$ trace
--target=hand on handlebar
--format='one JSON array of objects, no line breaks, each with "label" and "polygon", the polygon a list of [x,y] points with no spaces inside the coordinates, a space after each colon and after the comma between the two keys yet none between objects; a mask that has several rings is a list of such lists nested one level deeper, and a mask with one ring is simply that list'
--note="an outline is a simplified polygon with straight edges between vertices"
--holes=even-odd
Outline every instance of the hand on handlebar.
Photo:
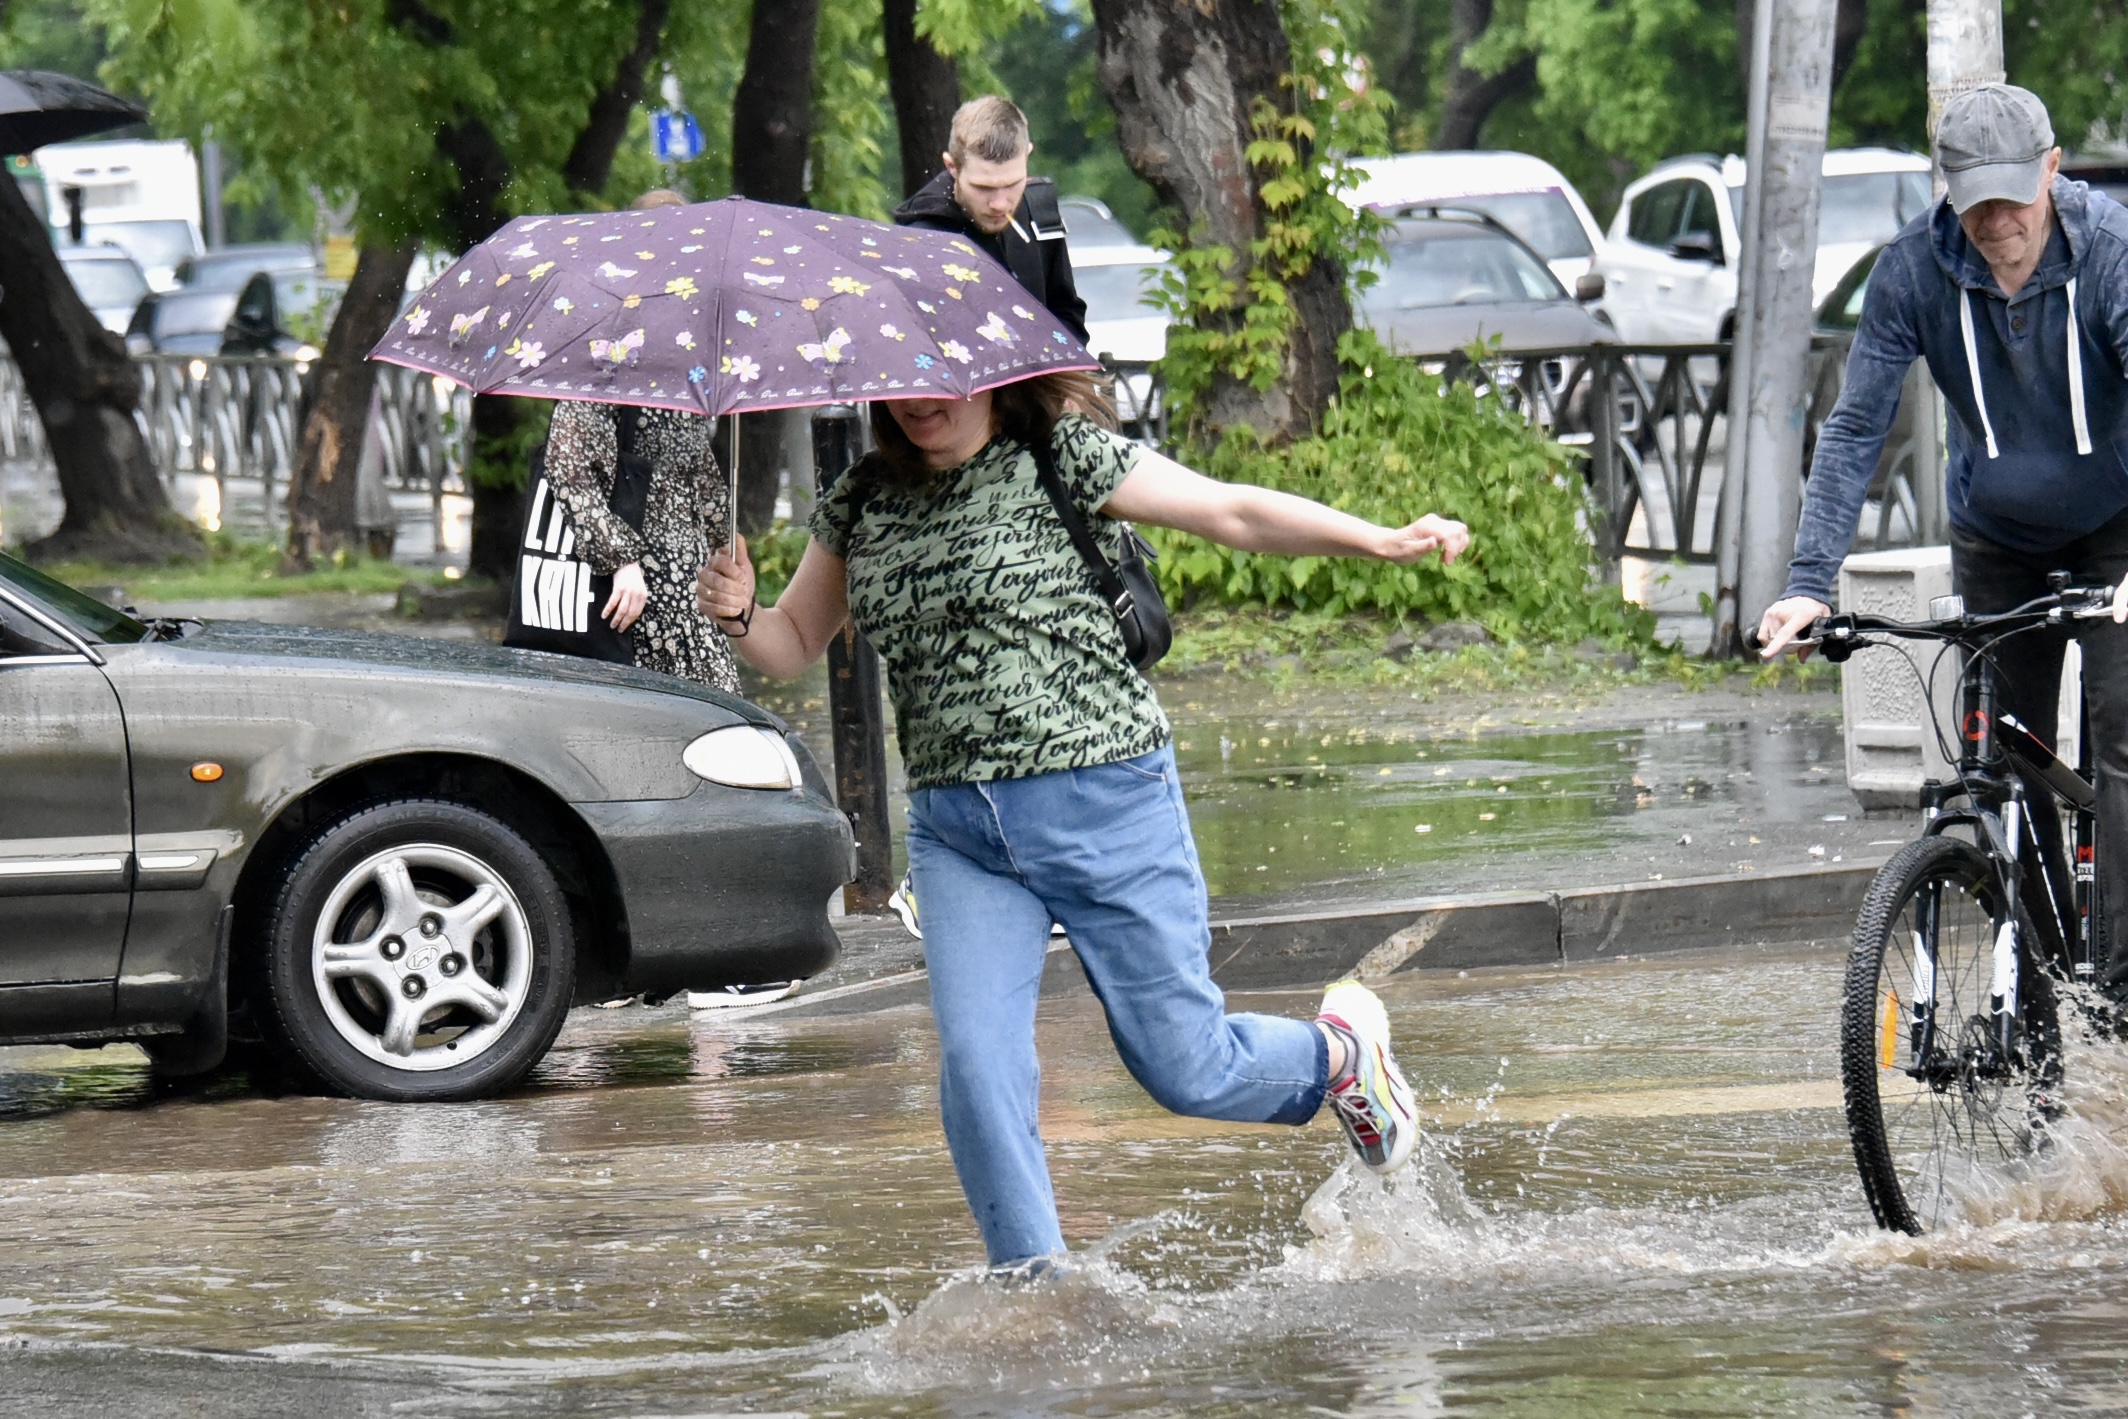
[{"label": "hand on handlebar", "polygon": [[[1832,615],[1832,607],[1808,595],[1782,598],[1767,608],[1757,629],[1760,659],[1772,660],[1808,630],[1815,620]],[[1806,645],[1795,648],[1799,659],[1807,659],[1812,649]]]}]

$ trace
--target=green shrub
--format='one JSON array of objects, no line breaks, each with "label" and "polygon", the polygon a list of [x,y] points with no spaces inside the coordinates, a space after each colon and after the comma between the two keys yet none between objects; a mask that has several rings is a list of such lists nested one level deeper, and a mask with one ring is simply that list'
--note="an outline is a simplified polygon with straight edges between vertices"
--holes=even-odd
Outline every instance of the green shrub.
[{"label": "green shrub", "polygon": [[1587,505],[1579,456],[1528,427],[1519,415],[1460,383],[1448,386],[1359,331],[1340,343],[1346,369],[1339,397],[1315,437],[1280,448],[1265,448],[1245,429],[1231,430],[1216,450],[1191,461],[1210,476],[1297,493],[1376,522],[1398,526],[1430,511],[1458,519],[1471,527],[1472,547],[1454,566],[1431,558],[1409,567],[1347,558],[1285,557],[1236,551],[1169,529],[1145,529],[1160,556],[1157,575],[1171,604],[1265,605],[1331,614],[1370,610],[1397,619],[1477,621],[1505,641],[1570,642],[1593,636],[1612,642],[1645,641],[1653,634],[1653,618],[1592,575],[1593,549],[1581,517]]},{"label": "green shrub", "polygon": [[756,573],[756,598],[763,605],[774,604],[794,574],[808,542],[807,527],[779,518],[767,532],[748,540],[748,552]]}]

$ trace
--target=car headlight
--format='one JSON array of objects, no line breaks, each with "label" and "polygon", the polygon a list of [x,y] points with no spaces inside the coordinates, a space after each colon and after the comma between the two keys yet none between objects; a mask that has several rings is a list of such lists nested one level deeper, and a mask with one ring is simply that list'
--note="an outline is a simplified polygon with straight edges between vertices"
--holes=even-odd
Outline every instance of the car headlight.
[{"label": "car headlight", "polygon": [[801,786],[803,776],[795,756],[783,736],[769,729],[745,724],[711,731],[693,740],[683,752],[683,762],[690,771],[708,781],[741,788],[787,790]]}]

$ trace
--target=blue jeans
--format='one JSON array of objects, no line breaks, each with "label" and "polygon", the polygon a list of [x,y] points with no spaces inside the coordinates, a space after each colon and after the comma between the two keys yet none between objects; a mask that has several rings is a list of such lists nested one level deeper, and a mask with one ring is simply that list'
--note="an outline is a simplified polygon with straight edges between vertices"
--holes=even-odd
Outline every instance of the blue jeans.
[{"label": "blue jeans", "polygon": [[1064,927],[1106,1016],[1124,1066],[1159,1104],[1179,1114],[1233,1121],[1302,1124],[1314,1116],[1326,1091],[1327,1044],[1312,1022],[1224,1011],[1223,995],[1210,979],[1207,897],[1169,746],[1134,759],[1041,775],[912,791],[908,847],[941,1052],[941,1110],[950,1153],[993,1264],[1011,1264],[1064,1250],[1037,1117],[1039,1075],[1033,1024],[1052,920]]}]

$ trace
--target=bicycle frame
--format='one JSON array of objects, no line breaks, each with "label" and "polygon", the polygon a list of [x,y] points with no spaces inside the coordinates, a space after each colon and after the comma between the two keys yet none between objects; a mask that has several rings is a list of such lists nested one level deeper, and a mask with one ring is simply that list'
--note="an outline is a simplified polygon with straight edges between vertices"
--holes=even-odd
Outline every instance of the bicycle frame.
[{"label": "bicycle frame", "polygon": [[[2004,909],[1992,953],[1990,999],[1996,1045],[2007,1062],[2015,1050],[2019,1008],[2018,908],[2023,905],[2035,929],[2034,954],[2066,979],[2088,984],[2097,978],[2100,922],[2095,920],[2095,791],[2091,777],[2088,735],[2080,735],[2079,766],[2072,769],[2029,727],[2000,707],[1996,671],[1986,646],[2018,630],[2088,618],[2112,589],[2070,589],[2061,576],[2051,596],[1999,615],[1967,617],[1962,613],[1934,622],[1902,623],[1855,614],[1827,618],[1813,628],[1812,638],[1834,660],[1845,660],[1870,632],[1954,642],[1973,652],[1961,675],[1956,780],[1925,782],[1922,797],[1928,836],[1963,827],[1973,833],[1994,866]],[[1910,1015],[1915,1073],[1934,1060],[1935,964],[1924,941],[1934,939],[1937,902],[1932,893],[1916,903],[1915,975]],[[2041,813],[2066,826],[2066,855],[2061,831],[2042,831]]]}]

